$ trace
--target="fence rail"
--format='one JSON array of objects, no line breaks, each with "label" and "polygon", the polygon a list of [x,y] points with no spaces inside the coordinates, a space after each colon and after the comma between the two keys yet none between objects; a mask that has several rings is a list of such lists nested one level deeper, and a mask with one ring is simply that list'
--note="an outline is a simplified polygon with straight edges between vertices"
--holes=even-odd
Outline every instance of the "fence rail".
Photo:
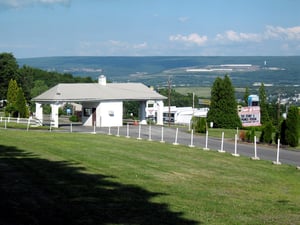
[{"label": "fence rail", "polygon": [[3,122],[8,124],[9,123],[25,124],[31,126],[42,126],[42,125],[41,121],[35,118],[29,117],[31,118],[23,118],[7,117],[0,117],[0,123],[4,123]]}]

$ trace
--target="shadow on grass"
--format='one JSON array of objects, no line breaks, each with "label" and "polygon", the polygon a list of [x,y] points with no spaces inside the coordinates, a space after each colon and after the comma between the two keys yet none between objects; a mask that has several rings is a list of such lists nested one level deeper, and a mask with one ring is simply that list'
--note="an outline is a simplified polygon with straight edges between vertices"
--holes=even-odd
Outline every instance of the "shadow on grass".
[{"label": "shadow on grass", "polygon": [[16,148],[0,145],[0,225],[34,225],[38,224],[49,225],[67,224],[72,225],[80,224],[84,225],[127,224],[133,225],[137,224],[144,225],[158,225],[162,224],[167,225],[181,225],[185,224],[189,225],[200,224],[198,222],[182,218],[182,213],[169,211],[167,204],[156,203],[150,202],[150,199],[162,193],[152,193],[140,187],[131,185],[126,185],[108,180],[110,177],[85,173],[83,168],[68,162],[63,162],[51,161],[39,158],[32,154]]}]

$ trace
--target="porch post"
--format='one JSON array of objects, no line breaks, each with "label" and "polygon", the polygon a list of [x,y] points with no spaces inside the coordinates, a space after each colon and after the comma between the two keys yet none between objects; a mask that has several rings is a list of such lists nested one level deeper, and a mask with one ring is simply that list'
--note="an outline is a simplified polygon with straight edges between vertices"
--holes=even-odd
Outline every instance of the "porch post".
[{"label": "porch post", "polygon": [[146,117],[146,101],[142,101],[141,103],[140,101],[140,107],[139,114],[140,124],[147,124]]},{"label": "porch post", "polygon": [[58,110],[60,105],[57,103],[53,104],[51,104],[51,123],[52,125],[50,126],[57,128],[59,127],[59,119]]},{"label": "porch post", "polygon": [[36,104],[35,102],[36,106],[35,116],[42,124],[43,122],[43,109],[42,104],[36,102]]},{"label": "porch post", "polygon": [[157,106],[157,125],[163,125],[163,112],[164,104],[162,100],[160,100],[156,102]]}]

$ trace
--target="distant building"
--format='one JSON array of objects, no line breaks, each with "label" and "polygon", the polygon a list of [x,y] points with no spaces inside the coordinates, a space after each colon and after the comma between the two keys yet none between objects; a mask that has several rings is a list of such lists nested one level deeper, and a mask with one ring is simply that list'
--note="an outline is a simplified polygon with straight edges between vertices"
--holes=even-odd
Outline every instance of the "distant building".
[{"label": "distant building", "polygon": [[[198,117],[205,117],[207,116],[208,108],[202,108],[182,107],[171,106],[169,111],[169,106],[165,106],[164,108],[163,106],[163,122],[166,123],[170,122],[176,124],[181,124],[186,125],[190,124],[191,120],[193,116]],[[155,105],[153,101],[149,101],[147,102],[146,111],[146,117],[151,120],[156,121],[157,114],[158,108],[156,103]]]}]

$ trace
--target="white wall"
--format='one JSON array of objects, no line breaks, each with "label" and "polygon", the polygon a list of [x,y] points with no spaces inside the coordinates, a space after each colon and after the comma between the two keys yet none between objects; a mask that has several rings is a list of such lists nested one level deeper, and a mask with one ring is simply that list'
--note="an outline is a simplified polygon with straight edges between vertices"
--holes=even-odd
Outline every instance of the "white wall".
[{"label": "white wall", "polygon": [[123,118],[123,102],[121,101],[117,101],[113,102],[109,102],[91,103],[87,103],[83,104],[82,121],[84,126],[93,126],[93,115],[91,114],[90,116],[86,117],[84,113],[85,108],[90,108],[88,109],[96,108],[96,126],[99,127],[107,127],[122,126]]},{"label": "white wall", "polygon": [[104,127],[111,127],[122,126],[123,118],[123,102],[121,101],[117,101],[113,102],[101,102],[97,108],[97,126]]}]

